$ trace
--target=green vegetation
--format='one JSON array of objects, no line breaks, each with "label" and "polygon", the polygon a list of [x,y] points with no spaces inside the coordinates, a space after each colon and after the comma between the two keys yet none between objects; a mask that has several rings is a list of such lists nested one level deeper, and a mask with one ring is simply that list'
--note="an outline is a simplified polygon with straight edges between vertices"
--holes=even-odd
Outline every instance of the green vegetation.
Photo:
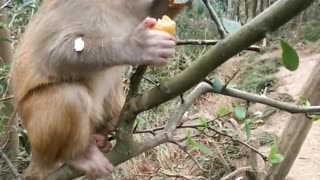
[{"label": "green vegetation", "polygon": [[260,94],[268,87],[272,87],[277,81],[277,80],[274,75],[278,70],[278,66],[279,68],[281,66],[281,62],[279,58],[267,59],[261,60],[252,58],[252,59],[247,60],[246,64],[245,64],[241,74],[239,78],[238,85],[239,88],[248,92],[250,92]]}]

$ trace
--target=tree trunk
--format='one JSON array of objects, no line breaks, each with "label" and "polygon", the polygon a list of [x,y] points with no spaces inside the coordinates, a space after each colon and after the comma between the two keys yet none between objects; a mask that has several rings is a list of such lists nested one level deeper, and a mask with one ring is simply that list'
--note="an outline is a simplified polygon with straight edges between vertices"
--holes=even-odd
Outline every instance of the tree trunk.
[{"label": "tree trunk", "polygon": [[[307,136],[312,125],[313,121],[306,118],[304,113],[297,115],[291,115],[291,118],[287,124],[285,128],[279,141],[278,148],[279,152],[284,156],[284,161],[279,164],[276,164],[269,168],[266,176],[263,180],[284,180],[289,172],[295,160],[298,155],[303,144]],[[308,98],[311,104],[320,104],[320,76],[318,75],[320,72],[320,62],[314,66],[313,72],[310,76],[310,78],[304,87],[308,87],[301,93],[307,98]]]},{"label": "tree trunk", "polygon": [[257,6],[258,2],[257,1],[259,0],[246,0],[247,4],[246,2],[247,20],[247,22],[254,18],[257,14]]},{"label": "tree trunk", "polygon": [[[0,58],[7,64],[9,64],[11,62],[12,56],[11,47],[11,43],[6,41],[0,40]],[[8,30],[6,29],[0,28],[0,38],[10,39],[10,34]],[[5,10],[0,11],[0,22],[6,24],[7,19]],[[6,1],[4,0],[0,0],[0,6],[2,6]]]}]

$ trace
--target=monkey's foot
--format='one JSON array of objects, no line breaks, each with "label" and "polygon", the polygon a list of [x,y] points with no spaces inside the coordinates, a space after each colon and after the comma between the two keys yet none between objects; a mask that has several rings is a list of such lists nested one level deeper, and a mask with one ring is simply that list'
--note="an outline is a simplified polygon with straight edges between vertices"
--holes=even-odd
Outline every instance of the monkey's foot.
[{"label": "monkey's foot", "polygon": [[110,176],[113,170],[113,166],[105,156],[104,156],[95,143],[91,143],[89,146],[87,151],[83,154],[77,158],[73,160],[68,163],[69,164],[75,168],[85,172],[88,179],[93,179]]},{"label": "monkey's foot", "polygon": [[99,133],[95,134],[94,133],[94,138],[97,146],[101,151],[105,153],[109,151],[112,147],[112,145],[108,139],[108,137],[102,134],[97,134]]}]

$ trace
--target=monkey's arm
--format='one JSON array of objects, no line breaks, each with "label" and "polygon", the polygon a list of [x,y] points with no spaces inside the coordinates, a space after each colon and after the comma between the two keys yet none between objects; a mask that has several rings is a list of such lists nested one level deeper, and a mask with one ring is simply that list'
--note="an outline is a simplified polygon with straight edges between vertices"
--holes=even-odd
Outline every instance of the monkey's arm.
[{"label": "monkey's arm", "polygon": [[[56,33],[53,37],[43,43],[44,45],[41,57],[43,57],[40,62],[43,72],[49,71],[51,74],[58,73],[79,73],[92,72],[98,69],[118,65],[138,65],[142,64],[149,65],[162,65],[166,63],[168,58],[174,54],[174,50],[175,42],[173,38],[170,34],[163,32],[152,30],[147,27],[153,23],[157,23],[155,19],[148,18],[137,26],[138,27],[132,31],[120,37],[110,37],[113,35],[103,34],[96,34],[92,33],[100,31],[91,31],[91,33],[85,33],[81,36],[76,34],[81,34],[81,27],[76,31],[72,31],[73,28],[69,28],[68,33],[62,32]],[[78,51],[74,48],[76,39],[85,45]]]}]

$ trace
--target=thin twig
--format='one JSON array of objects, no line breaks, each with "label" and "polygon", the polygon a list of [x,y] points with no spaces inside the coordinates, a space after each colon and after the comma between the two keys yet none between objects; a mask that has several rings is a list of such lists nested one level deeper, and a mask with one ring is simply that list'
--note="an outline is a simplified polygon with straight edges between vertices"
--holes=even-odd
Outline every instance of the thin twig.
[{"label": "thin twig", "polygon": [[296,113],[309,113],[311,114],[316,113],[314,114],[320,113],[320,106],[305,106],[295,105],[284,102],[279,101],[265,97],[266,96],[261,96],[254,94],[235,89],[231,88],[227,88],[220,92],[215,92],[215,93],[224,95],[228,96],[242,99],[247,100],[251,102],[259,103],[271,106],[279,109],[285,111],[295,114]]},{"label": "thin twig", "polygon": [[255,148],[248,144],[240,140],[236,139],[232,136],[222,132],[218,130],[211,127],[208,127],[208,129],[213,131],[223,136],[229,137],[232,141],[239,143],[247,147],[248,148],[249,148],[255,152],[262,157],[263,160],[266,161],[268,160],[268,157],[264,155]]},{"label": "thin twig", "polygon": [[13,99],[15,97],[13,96],[7,96],[9,97],[5,97],[1,99],[0,98],[0,102],[1,102]]},{"label": "thin twig", "polygon": [[[7,145],[10,140],[11,129],[10,129],[5,133],[6,137],[4,137],[0,140],[3,140],[3,142],[0,142],[1,148],[0,146],[0,150],[1,150],[5,149]],[[16,124],[14,124],[12,123],[14,118],[15,118],[15,116],[17,113],[17,109],[15,108],[10,118],[6,124],[8,125],[5,125],[9,128],[10,128]]]},{"label": "thin twig", "polygon": [[221,162],[226,169],[231,170],[230,167],[230,165],[224,157],[215,140],[213,140],[212,143],[214,149],[217,154],[218,157]]},{"label": "thin twig", "polygon": [[208,172],[208,170],[204,169],[199,163],[192,155],[192,154],[188,152],[186,148],[185,148],[180,144],[176,141],[174,140],[170,140],[169,142],[174,144],[176,145],[188,155],[195,163],[199,168],[200,170],[204,172]]},{"label": "thin twig", "polygon": [[17,170],[14,166],[13,164],[7,156],[2,150],[1,148],[0,150],[0,154],[1,156],[7,164],[10,169],[12,173],[15,177],[15,179],[19,179],[20,174],[19,174]]},{"label": "thin twig", "polygon": [[[184,122],[183,122],[175,127],[177,128],[175,129],[185,129],[189,128],[196,129],[205,127],[209,124],[221,118],[230,114],[231,113],[227,113],[226,115],[215,118],[206,122],[207,125],[200,124],[192,125],[184,125]],[[157,127],[152,129],[144,130],[134,131],[135,134],[142,134],[147,133],[155,135],[157,131],[159,131],[164,130],[166,126],[160,126],[162,127]]]},{"label": "thin twig", "polygon": [[155,86],[158,86],[160,84],[156,82],[144,75],[143,78],[150,83]]},{"label": "thin twig", "polygon": [[[220,40],[201,40],[193,39],[190,39],[186,40],[177,40],[176,46],[177,44],[177,46],[188,45],[215,45],[220,42],[218,41]],[[252,45],[245,50],[260,52],[261,52],[261,48],[260,47],[255,45]]]},{"label": "thin twig", "polygon": [[243,172],[251,171],[252,169],[252,167],[242,167],[234,171],[226,176],[220,179],[223,180],[227,180],[231,179],[235,176]]},{"label": "thin twig", "polygon": [[7,7],[11,2],[13,0],[9,0],[7,1],[1,6],[0,7],[0,11]]},{"label": "thin twig", "polygon": [[163,172],[159,172],[162,174],[168,177],[180,179],[182,178],[183,179],[189,180],[202,179],[206,179],[206,178],[199,176],[200,177],[188,176],[180,174],[171,174]]},{"label": "thin twig", "polygon": [[226,32],[224,27],[219,18],[218,15],[213,8],[210,3],[209,0],[203,0],[203,2],[207,8],[209,12],[211,18],[217,26],[219,32],[222,39],[223,39],[227,36],[227,32]]}]

